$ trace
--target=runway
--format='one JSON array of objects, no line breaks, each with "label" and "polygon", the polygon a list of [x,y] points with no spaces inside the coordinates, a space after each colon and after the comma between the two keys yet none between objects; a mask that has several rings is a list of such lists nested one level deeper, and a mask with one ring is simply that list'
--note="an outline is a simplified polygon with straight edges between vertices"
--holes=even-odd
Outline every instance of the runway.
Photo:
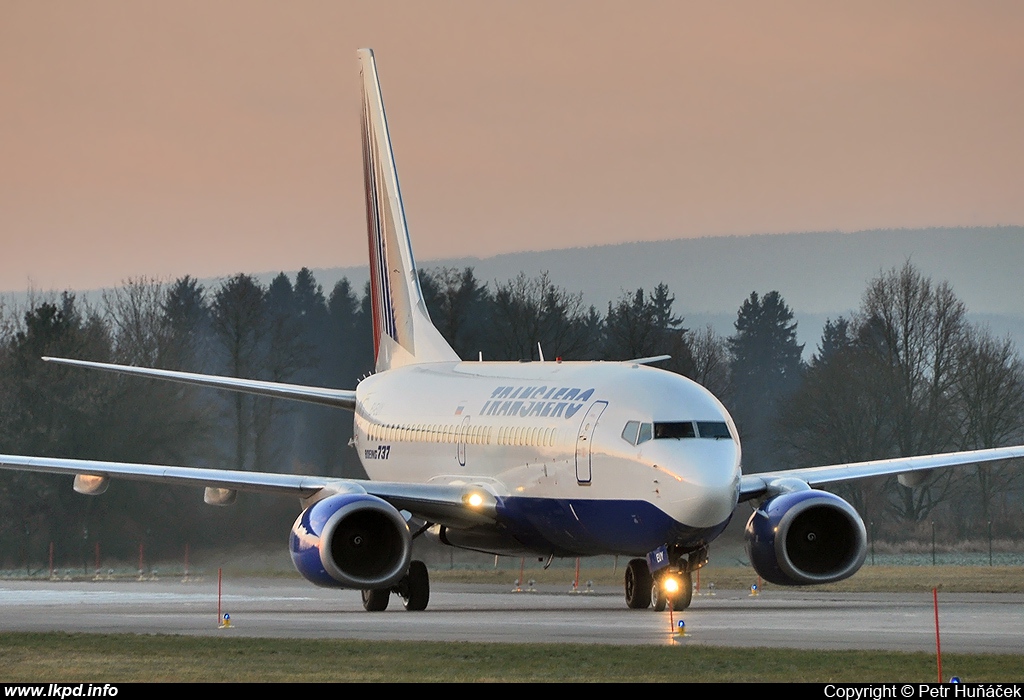
[{"label": "runway", "polygon": [[[247,637],[334,638],[535,643],[759,646],[817,649],[874,649],[933,651],[936,642],[931,592],[892,594],[840,594],[786,590],[766,592],[755,598],[744,591],[718,591],[716,595],[695,597],[692,607],[681,616],[688,632],[682,638],[674,634],[668,613],[627,610],[619,589],[599,588],[593,593],[573,594],[549,585],[534,592],[514,593],[505,585],[434,584],[428,611],[407,613],[396,596],[384,613],[365,613],[358,592],[319,589],[293,579],[245,579],[224,581],[223,610],[231,615],[231,629],[217,628],[217,583],[215,579],[184,582],[177,580],[114,582],[0,581],[0,628],[4,631],[43,631],[204,635]],[[940,627],[944,653],[1024,653],[1024,594],[940,594]]]}]

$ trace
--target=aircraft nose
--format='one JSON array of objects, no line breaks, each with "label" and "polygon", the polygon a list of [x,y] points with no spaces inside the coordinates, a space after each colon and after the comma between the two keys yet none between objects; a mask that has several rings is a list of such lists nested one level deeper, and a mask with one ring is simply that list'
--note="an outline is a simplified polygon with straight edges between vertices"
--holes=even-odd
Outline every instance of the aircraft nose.
[{"label": "aircraft nose", "polygon": [[731,443],[716,443],[688,446],[663,468],[672,475],[662,496],[669,495],[669,505],[676,520],[691,527],[713,527],[721,524],[730,517],[737,503],[737,489],[740,476],[735,449]]}]

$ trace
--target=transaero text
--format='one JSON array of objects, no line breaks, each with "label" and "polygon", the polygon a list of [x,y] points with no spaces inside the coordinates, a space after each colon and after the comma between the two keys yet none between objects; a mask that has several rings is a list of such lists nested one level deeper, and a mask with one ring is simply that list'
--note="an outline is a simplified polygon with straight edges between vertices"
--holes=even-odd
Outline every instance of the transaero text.
[{"label": "transaero text", "polygon": [[479,415],[512,416],[528,417],[532,416],[545,417],[561,417],[570,418],[578,412],[594,393],[594,388],[583,390],[579,388],[536,386],[499,386],[492,393],[490,400],[486,401]]}]

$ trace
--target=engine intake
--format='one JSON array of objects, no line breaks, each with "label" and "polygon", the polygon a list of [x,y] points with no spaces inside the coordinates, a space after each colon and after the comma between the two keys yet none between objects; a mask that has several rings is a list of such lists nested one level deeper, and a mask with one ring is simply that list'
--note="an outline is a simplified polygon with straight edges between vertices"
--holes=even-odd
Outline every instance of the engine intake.
[{"label": "engine intake", "polygon": [[289,540],[289,546],[294,566],[306,579],[317,585],[327,587],[362,589],[386,588],[395,585],[408,570],[411,557],[411,536],[407,523],[397,509],[378,497],[366,494],[338,494],[317,502],[301,513],[293,525]]},{"label": "engine intake", "polygon": [[765,580],[782,585],[806,585],[828,583],[848,578],[858,571],[865,559],[867,548],[866,530],[862,519],[850,504],[831,493],[815,490],[805,490],[778,495],[767,500],[751,515],[746,527],[746,551],[753,567]]}]

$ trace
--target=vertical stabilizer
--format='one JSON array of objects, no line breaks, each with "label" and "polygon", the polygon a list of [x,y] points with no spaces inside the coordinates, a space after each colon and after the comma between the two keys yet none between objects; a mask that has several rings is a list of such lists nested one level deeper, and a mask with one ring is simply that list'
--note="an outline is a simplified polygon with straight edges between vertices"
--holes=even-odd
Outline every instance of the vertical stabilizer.
[{"label": "vertical stabilizer", "polygon": [[413,363],[456,361],[460,359],[432,324],[422,297],[405,218],[373,52],[369,49],[361,49],[357,52],[360,65],[363,103],[362,128],[364,172],[370,263],[371,295],[376,369],[380,371]]}]

